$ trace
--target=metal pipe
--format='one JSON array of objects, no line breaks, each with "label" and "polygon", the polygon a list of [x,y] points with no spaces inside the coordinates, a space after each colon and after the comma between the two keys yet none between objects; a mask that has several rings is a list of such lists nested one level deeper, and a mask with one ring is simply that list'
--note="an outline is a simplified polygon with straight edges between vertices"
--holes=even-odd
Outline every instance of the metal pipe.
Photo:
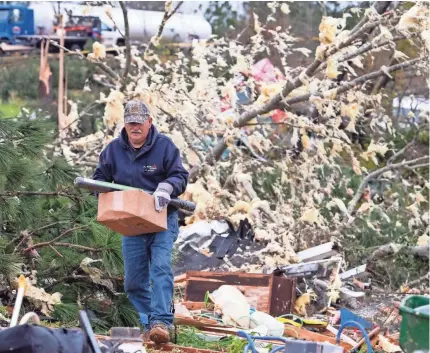
[{"label": "metal pipe", "polygon": [[[113,183],[100,181],[82,177],[77,177],[74,182],[74,184],[77,188],[81,188],[89,190],[95,192],[111,192],[116,191],[137,190],[141,190],[149,194],[153,194],[153,192],[134,187]],[[176,198],[172,198],[169,204],[170,205],[176,208],[181,209],[192,212],[196,209],[196,204],[192,202]]]}]

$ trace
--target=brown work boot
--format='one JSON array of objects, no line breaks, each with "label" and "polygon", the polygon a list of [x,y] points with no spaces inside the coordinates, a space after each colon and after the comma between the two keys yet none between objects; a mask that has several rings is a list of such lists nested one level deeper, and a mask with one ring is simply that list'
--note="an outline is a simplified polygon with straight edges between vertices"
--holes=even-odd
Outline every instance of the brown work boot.
[{"label": "brown work boot", "polygon": [[170,334],[167,325],[160,323],[158,323],[153,325],[150,332],[149,337],[150,340],[157,344],[164,344],[169,342],[170,338]]}]

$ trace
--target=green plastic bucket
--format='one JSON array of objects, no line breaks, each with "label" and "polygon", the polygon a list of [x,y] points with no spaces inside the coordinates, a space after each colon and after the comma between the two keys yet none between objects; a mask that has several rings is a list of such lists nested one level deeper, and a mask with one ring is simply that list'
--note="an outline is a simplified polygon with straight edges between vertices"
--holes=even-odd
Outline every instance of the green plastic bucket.
[{"label": "green plastic bucket", "polygon": [[430,304],[430,298],[426,296],[414,295],[405,298],[402,302],[399,310],[402,317],[399,342],[402,349],[407,353],[411,353],[417,350],[429,351],[429,314],[416,310],[419,308]]}]

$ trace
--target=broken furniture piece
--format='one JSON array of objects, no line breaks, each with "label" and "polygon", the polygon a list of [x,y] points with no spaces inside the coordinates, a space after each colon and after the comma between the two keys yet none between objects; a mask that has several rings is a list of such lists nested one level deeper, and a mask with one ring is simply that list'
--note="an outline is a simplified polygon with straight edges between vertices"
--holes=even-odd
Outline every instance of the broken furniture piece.
[{"label": "broken furniture piece", "polygon": [[273,275],[241,273],[217,272],[208,272],[188,271],[187,276],[185,290],[185,301],[200,302],[204,301],[207,292],[211,293],[223,285],[229,285],[236,286],[245,296],[250,304],[258,310],[269,314],[275,317],[290,313],[294,305],[296,286],[296,279],[283,277]]}]

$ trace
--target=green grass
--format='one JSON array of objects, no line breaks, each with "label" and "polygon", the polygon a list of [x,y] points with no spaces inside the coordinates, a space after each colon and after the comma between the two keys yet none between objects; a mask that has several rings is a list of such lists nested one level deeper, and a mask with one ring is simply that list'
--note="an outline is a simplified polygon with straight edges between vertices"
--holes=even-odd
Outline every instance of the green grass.
[{"label": "green grass", "polygon": [[190,347],[201,349],[206,349],[223,352],[236,353],[242,353],[244,348],[247,342],[237,337],[231,336],[225,337],[218,341],[210,342],[204,340],[197,335],[199,331],[192,327],[180,326],[178,329],[177,344],[181,346]]},{"label": "green grass", "polygon": [[0,102],[0,118],[15,118],[20,112],[22,107],[24,107],[24,103],[22,101],[15,99],[16,100],[12,100],[5,102]]}]

